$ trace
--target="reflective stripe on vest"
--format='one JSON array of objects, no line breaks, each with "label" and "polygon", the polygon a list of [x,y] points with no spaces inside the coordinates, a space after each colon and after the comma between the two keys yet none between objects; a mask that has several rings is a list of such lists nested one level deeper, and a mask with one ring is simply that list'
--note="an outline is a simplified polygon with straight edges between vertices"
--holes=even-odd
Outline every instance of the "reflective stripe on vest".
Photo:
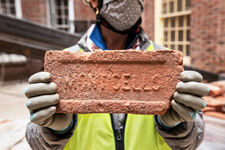
[{"label": "reflective stripe on vest", "polygon": [[145,50],[149,51],[154,50],[154,46],[152,41],[150,39],[150,46]]},{"label": "reflective stripe on vest", "polygon": [[[71,51],[70,48],[65,48],[67,49],[63,49],[63,51]],[[84,52],[83,49],[80,48],[78,52]]]},{"label": "reflective stripe on vest", "polygon": [[[73,135],[67,143],[64,150],[115,150],[115,141],[110,114],[78,114],[78,123]],[[128,114],[127,116],[125,128],[124,143],[125,150],[171,150],[170,148],[164,140],[158,133],[156,130],[154,122],[153,115],[140,115]],[[154,50],[154,46],[152,40],[150,46],[146,49],[149,51]]]}]

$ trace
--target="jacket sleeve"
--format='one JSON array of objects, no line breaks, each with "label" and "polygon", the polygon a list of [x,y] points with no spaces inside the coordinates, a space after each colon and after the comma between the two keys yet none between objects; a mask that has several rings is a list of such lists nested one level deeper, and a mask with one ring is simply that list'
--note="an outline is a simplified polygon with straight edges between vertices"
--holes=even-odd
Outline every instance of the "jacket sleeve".
[{"label": "jacket sleeve", "polygon": [[26,137],[27,141],[32,149],[33,150],[63,150],[66,144],[72,136],[77,124],[77,115],[74,115],[74,123],[72,127],[67,133],[59,135],[60,134],[55,134],[53,130],[48,128],[39,126],[31,122],[28,123],[26,133]]},{"label": "jacket sleeve", "polygon": [[199,112],[196,116],[195,120],[194,121],[184,122],[173,128],[169,130],[167,128],[167,130],[162,128],[157,121],[156,117],[155,115],[154,121],[155,119],[155,124],[157,132],[162,136],[171,149],[176,150],[195,150],[201,143],[203,141],[205,124],[204,123],[202,117],[202,112]]}]

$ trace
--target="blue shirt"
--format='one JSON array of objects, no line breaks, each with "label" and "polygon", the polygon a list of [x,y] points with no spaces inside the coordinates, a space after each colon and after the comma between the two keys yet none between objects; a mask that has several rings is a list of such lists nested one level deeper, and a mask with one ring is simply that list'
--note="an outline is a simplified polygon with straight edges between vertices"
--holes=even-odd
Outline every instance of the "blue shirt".
[{"label": "blue shirt", "polygon": [[[103,50],[109,50],[106,45],[101,33],[100,27],[96,24],[91,34],[90,33],[90,38],[96,46]],[[128,36],[128,39],[127,44],[125,49],[127,49],[131,47],[137,39],[139,37],[139,33],[136,35]]]}]

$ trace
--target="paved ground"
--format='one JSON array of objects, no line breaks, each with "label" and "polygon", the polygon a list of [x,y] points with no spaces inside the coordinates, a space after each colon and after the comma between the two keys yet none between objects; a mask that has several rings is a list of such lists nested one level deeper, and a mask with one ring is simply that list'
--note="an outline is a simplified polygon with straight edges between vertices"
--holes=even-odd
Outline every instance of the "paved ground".
[{"label": "paved ground", "polygon": [[27,142],[26,143],[25,134],[26,126],[29,120],[29,113],[26,108],[25,104],[26,100],[26,98],[23,93],[23,90],[27,83],[20,83],[20,81],[16,81],[12,82],[7,82],[0,86],[0,139],[0,150],[30,150],[30,148]]},{"label": "paved ground", "polygon": [[[29,113],[26,108],[25,105],[26,98],[23,93],[23,90],[27,83],[21,83],[18,81],[14,82],[10,82],[3,84],[0,88],[0,145],[0,150],[30,150],[30,149],[25,139],[25,133],[26,125],[29,120]],[[204,141],[198,149],[199,150],[225,150],[225,120],[222,120],[206,116],[203,117],[206,123],[206,129]]]},{"label": "paved ground", "polygon": [[207,116],[204,116],[204,120],[206,125],[205,128],[205,137],[203,142],[198,149],[199,150],[225,150],[225,120],[223,120]]},{"label": "paved ground", "polygon": [[25,104],[26,98],[23,93],[24,87],[28,84],[26,83],[20,83],[20,81],[17,81],[13,82],[9,82],[5,83],[1,86],[0,87],[0,111],[3,113],[0,113],[0,118],[5,118],[7,115],[7,119],[12,119],[26,115],[27,115],[28,117],[29,113],[26,108]]}]

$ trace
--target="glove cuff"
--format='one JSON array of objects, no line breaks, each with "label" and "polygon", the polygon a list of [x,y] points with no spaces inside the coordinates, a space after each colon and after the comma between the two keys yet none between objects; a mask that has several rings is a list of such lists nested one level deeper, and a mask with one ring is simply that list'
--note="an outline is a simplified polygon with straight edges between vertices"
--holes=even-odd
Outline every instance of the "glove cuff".
[{"label": "glove cuff", "polygon": [[72,120],[70,124],[66,127],[62,129],[58,130],[54,129],[55,128],[50,128],[53,132],[54,133],[58,135],[61,135],[66,133],[72,129],[76,123],[76,114],[73,114]]},{"label": "glove cuff", "polygon": [[54,130],[52,131],[56,134],[61,134],[59,135],[67,133],[73,126],[74,122],[73,120],[72,120],[70,125],[65,128],[64,128],[60,130],[55,130],[51,128],[49,129]]},{"label": "glove cuff", "polygon": [[156,117],[156,121],[158,122],[159,126],[160,126],[164,129],[169,130],[175,127],[181,123],[182,122],[177,122],[176,124],[172,125],[168,125],[164,123],[160,120],[161,116],[160,118],[157,114]]}]

